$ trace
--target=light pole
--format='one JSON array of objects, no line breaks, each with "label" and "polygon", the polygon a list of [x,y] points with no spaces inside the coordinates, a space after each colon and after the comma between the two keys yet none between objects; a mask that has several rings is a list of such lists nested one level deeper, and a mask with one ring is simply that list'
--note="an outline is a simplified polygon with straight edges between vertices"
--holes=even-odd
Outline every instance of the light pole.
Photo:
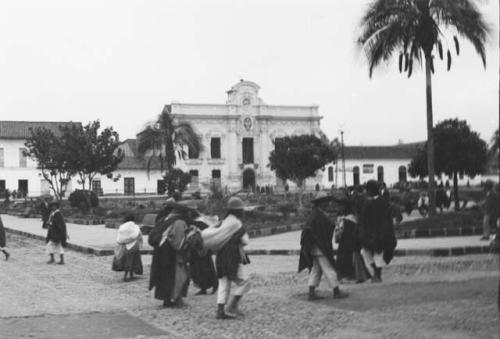
[{"label": "light pole", "polygon": [[344,141],[343,136],[344,132],[345,131],[341,130],[341,147],[342,163],[342,167],[343,181],[345,192],[347,193],[346,177],[345,166],[345,162],[344,145]]}]

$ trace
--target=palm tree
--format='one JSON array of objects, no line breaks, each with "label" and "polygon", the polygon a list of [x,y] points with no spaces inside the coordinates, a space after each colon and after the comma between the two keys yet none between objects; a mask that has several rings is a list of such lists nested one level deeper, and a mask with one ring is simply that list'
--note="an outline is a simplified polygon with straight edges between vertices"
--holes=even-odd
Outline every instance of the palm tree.
[{"label": "palm tree", "polygon": [[408,78],[413,74],[414,62],[425,63],[427,115],[427,164],[429,176],[430,204],[430,213],[435,214],[434,141],[432,133],[433,124],[431,74],[434,74],[434,58],[436,54],[443,60],[443,45],[447,48],[446,59],[449,72],[452,60],[450,49],[451,42],[447,34],[454,31],[453,42],[457,56],[461,52],[457,35],[470,41],[481,58],[485,68],[486,66],[485,43],[489,30],[481,14],[471,0],[374,0],[369,6],[361,21],[361,32],[358,42],[366,54],[369,66],[369,76],[372,77],[373,71],[381,62],[390,60],[393,54],[399,52],[399,72],[407,72]]},{"label": "palm tree", "polygon": [[190,122],[176,122],[171,112],[170,106],[166,105],[164,109],[157,119],[148,126],[139,134],[138,141],[138,150],[142,155],[147,151],[151,151],[151,155],[148,160],[147,165],[148,176],[149,174],[152,162],[155,159],[159,160],[161,173],[167,172],[173,169],[176,164],[177,158],[182,159],[186,158],[185,145],[194,154],[199,154],[203,148],[200,137],[196,133]]}]

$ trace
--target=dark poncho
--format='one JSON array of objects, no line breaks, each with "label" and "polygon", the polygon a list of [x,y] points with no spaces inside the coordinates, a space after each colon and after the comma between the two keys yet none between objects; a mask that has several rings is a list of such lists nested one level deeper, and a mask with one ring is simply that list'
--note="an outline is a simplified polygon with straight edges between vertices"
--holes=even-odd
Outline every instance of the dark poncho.
[{"label": "dark poncho", "polygon": [[358,239],[357,234],[357,223],[350,218],[343,218],[343,229],[342,234],[340,238],[337,253],[337,261],[339,276],[342,277],[354,277],[355,273],[355,270],[353,258],[354,252],[359,252],[360,248]]},{"label": "dark poncho", "polygon": [[64,218],[59,210],[55,210],[49,219],[48,223],[48,230],[46,240],[46,242],[52,241],[56,243],[61,243],[62,246],[65,247],[67,246],[67,233],[66,224]]},{"label": "dark poncho", "polygon": [[300,253],[298,273],[307,268],[311,270],[313,263],[312,249],[315,244],[320,249],[323,254],[331,263],[332,267],[336,267],[335,261],[333,257],[333,252],[332,239],[335,226],[324,212],[323,212],[318,208],[313,208],[312,212],[304,227],[301,236],[301,251]]},{"label": "dark poncho", "polygon": [[[194,250],[190,250],[190,258],[189,260],[190,266],[189,270],[192,281],[201,289],[205,289],[212,288],[216,289],[218,286],[218,282],[217,275],[212,257],[210,252]],[[208,227],[204,222],[196,221],[192,223],[200,230],[202,230]],[[199,241],[201,241],[201,245],[204,244],[200,234],[199,237]],[[194,249],[199,246],[194,245],[189,247]]]},{"label": "dark poncho", "polygon": [[6,245],[6,236],[4,226],[1,217],[0,218],[0,247],[5,247]]},{"label": "dark poncho", "polygon": [[381,197],[376,197],[365,200],[362,206],[359,221],[359,231],[361,246],[364,248],[377,252],[383,252],[384,256],[384,260],[388,263],[392,260],[397,243],[394,232],[390,204]]},{"label": "dark poncho", "polygon": [[[149,290],[155,287],[155,298],[162,300],[170,300],[176,284],[176,261],[178,252],[171,247],[168,241],[166,241],[160,246],[163,233],[176,221],[181,218],[175,217],[171,217],[168,219],[163,219],[158,222],[150,233],[148,239],[148,243],[154,248],[152,258],[150,275]],[[186,284],[183,289],[182,295],[186,296],[188,284]]]},{"label": "dark poncho", "polygon": [[239,264],[245,264],[249,263],[249,259],[240,248],[241,244],[241,238],[246,232],[245,228],[241,227],[231,238],[219,251],[216,256],[216,264],[217,274],[218,278],[226,277],[231,280],[237,279],[237,273]]}]

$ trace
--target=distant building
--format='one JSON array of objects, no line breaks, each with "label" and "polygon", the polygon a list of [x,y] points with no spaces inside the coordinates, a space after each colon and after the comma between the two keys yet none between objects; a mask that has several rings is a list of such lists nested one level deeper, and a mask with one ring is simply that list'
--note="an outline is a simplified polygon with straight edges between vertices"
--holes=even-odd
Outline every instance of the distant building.
[{"label": "distant building", "polygon": [[93,180],[91,186],[92,190],[98,194],[115,195],[157,194],[163,194],[165,187],[162,176],[160,172],[160,164],[156,161],[151,162],[149,174],[147,168],[148,157],[140,154],[137,150],[137,144],[136,139],[126,139],[119,147],[124,153],[124,158],[113,173],[113,180],[106,176],[96,175]]},{"label": "distant building", "polygon": [[[20,196],[37,196],[50,193],[50,189],[46,180],[42,177],[41,173],[37,168],[36,161],[24,156],[25,144],[26,139],[31,135],[31,130],[41,127],[51,130],[55,133],[59,133],[59,126],[64,126],[74,124],[74,122],[44,122],[22,121],[0,121],[0,192],[6,189],[18,192]],[[69,183],[68,187],[68,191],[72,191],[73,183]]]},{"label": "distant building", "polygon": [[[225,104],[209,104],[173,102],[166,107],[174,116],[177,121],[187,121],[191,123],[201,137],[204,151],[199,154],[189,154],[189,159],[178,161],[178,167],[192,175],[192,183],[189,189],[207,189],[214,182],[231,191],[268,186],[282,188],[283,183],[268,166],[270,153],[274,148],[274,141],[285,136],[308,134],[319,135],[321,118],[318,113],[318,106],[302,106],[268,105],[259,97],[259,86],[253,82],[241,80],[227,91],[227,99]],[[321,173],[318,177],[308,181],[307,185],[312,188],[317,182],[321,182]]]},{"label": "distant building", "polygon": [[[385,182],[388,188],[400,182],[415,181],[420,180],[417,178],[411,178],[408,172],[409,165],[413,157],[417,154],[417,150],[425,145],[424,141],[423,142],[410,143],[385,146],[345,146],[344,150],[345,158],[345,179],[347,186],[355,186],[365,183],[369,180],[376,180],[380,182]],[[340,156],[336,163],[329,164],[324,170],[322,183],[324,188],[333,186],[340,187],[344,186],[342,160]],[[477,185],[489,175],[472,177],[464,176],[459,178],[459,185],[466,185],[468,181],[470,185]],[[438,182],[449,180],[452,185],[452,179],[444,175],[440,178],[436,178]]]}]

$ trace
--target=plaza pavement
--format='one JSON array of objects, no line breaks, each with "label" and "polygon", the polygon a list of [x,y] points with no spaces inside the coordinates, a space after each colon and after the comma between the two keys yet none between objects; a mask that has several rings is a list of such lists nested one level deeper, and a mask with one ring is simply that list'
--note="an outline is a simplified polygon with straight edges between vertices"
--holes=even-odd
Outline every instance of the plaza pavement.
[{"label": "plaza pavement", "polygon": [[[421,255],[428,256],[448,256],[470,254],[488,253],[490,249],[489,242],[479,240],[479,236],[457,236],[453,237],[399,239],[396,251],[397,256]],[[69,236],[68,247],[77,251],[99,255],[111,255],[115,246],[116,230],[107,228],[103,225],[83,225],[67,223],[67,227]],[[250,243],[246,249],[249,254],[260,255],[295,255],[300,253],[300,231],[294,231],[285,233],[251,239]],[[43,240],[46,235],[46,230],[42,228],[40,219],[23,218],[7,215],[1,215],[5,228],[9,232]],[[144,240],[143,253],[150,253],[152,249],[147,242],[147,235]]]}]

